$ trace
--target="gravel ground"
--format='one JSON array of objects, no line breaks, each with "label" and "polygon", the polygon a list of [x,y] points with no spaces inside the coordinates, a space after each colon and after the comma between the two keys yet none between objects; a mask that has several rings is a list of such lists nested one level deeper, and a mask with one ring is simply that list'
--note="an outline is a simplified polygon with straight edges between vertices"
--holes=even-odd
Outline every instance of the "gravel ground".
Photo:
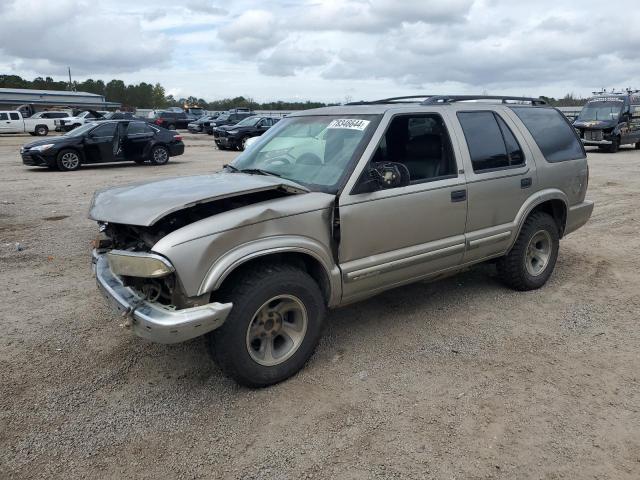
[{"label": "gravel ground", "polygon": [[210,136],[186,135],[187,152],[163,167],[120,165],[84,167],[79,172],[63,173],[22,166],[16,150],[31,137],[0,137],[0,322],[0,478],[227,478],[260,479],[338,478],[431,478],[435,479],[536,478],[637,479],[640,475],[640,337],[637,326],[640,309],[640,152],[626,149],[615,155],[591,152],[589,197],[597,202],[593,218],[587,226],[563,240],[556,271],[545,289],[518,294],[497,283],[492,266],[481,266],[437,283],[418,283],[330,313],[326,333],[313,359],[301,373],[276,387],[260,390],[243,389],[224,377],[209,359],[202,340],[170,346],[147,343],[118,326],[119,322],[98,294],[90,270],[90,242],[97,230],[86,214],[91,195],[98,188],[147,179],[214,171],[236,154],[212,149]]}]

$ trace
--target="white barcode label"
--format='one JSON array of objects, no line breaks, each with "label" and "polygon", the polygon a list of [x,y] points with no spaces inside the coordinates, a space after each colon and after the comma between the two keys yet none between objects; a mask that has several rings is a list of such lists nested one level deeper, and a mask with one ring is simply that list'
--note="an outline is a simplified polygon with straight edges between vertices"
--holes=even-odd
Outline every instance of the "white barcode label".
[{"label": "white barcode label", "polygon": [[362,131],[366,129],[370,121],[358,119],[335,119],[328,125],[327,129],[349,129]]}]

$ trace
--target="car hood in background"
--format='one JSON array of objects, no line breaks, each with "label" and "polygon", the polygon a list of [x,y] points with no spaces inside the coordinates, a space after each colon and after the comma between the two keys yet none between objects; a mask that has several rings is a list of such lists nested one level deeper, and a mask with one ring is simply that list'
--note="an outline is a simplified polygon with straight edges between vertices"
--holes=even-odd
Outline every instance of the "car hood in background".
[{"label": "car hood in background", "polygon": [[577,121],[573,124],[575,128],[602,129],[614,127],[618,125],[618,120],[595,120],[593,121]]},{"label": "car hood in background", "polygon": [[272,190],[283,190],[291,194],[308,193],[306,188],[293,182],[273,176],[221,172],[214,174],[173,178],[150,182],[121,186],[98,191],[94,194],[89,213],[89,218],[97,221],[140,226],[150,226],[169,214],[195,205],[256,192]]}]

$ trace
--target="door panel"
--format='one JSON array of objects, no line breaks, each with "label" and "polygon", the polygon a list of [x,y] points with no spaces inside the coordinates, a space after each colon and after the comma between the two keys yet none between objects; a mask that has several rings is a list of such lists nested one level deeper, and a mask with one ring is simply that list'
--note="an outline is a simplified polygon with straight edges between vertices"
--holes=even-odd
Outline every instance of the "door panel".
[{"label": "door panel", "polygon": [[440,112],[409,112],[385,116],[371,142],[376,147],[365,150],[366,160],[362,158],[353,175],[359,177],[370,168],[370,162],[396,162],[404,164],[413,180],[410,185],[364,193],[351,193],[357,182],[352,179],[347,183],[347,191],[339,198],[340,229],[339,262],[343,277],[343,301],[352,301],[391,287],[413,281],[460,264],[465,250],[465,227],[467,212],[465,177],[461,171],[456,144],[449,141],[450,123]]},{"label": "door panel", "polygon": [[520,133],[519,127],[507,109],[495,112],[508,128],[510,133],[514,135],[524,156],[524,164],[490,171],[475,171],[464,132],[458,123],[455,128],[460,146],[464,168],[467,173],[468,209],[466,231],[466,239],[467,245],[463,263],[473,262],[502,253],[507,250],[511,242],[515,227],[515,220],[520,209],[530,195],[537,190],[538,180],[533,155],[527,143]]},{"label": "door panel", "polygon": [[367,294],[451,267],[461,262],[465,248],[464,233],[467,205],[466,201],[452,201],[452,192],[464,189],[464,181],[454,179],[437,182],[442,185],[416,185],[403,188],[351,196],[353,203],[340,206],[340,236],[339,261],[343,274],[343,295],[345,299]]}]

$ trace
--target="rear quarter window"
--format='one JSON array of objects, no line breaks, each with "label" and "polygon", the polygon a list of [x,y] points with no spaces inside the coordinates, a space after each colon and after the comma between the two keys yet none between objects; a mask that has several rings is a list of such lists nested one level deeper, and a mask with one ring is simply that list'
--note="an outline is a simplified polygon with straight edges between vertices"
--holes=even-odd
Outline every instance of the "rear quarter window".
[{"label": "rear quarter window", "polygon": [[546,160],[552,163],[583,158],[587,157],[584,148],[573,128],[564,116],[557,110],[550,108],[522,107],[511,107],[514,112],[520,119],[531,134]]}]

